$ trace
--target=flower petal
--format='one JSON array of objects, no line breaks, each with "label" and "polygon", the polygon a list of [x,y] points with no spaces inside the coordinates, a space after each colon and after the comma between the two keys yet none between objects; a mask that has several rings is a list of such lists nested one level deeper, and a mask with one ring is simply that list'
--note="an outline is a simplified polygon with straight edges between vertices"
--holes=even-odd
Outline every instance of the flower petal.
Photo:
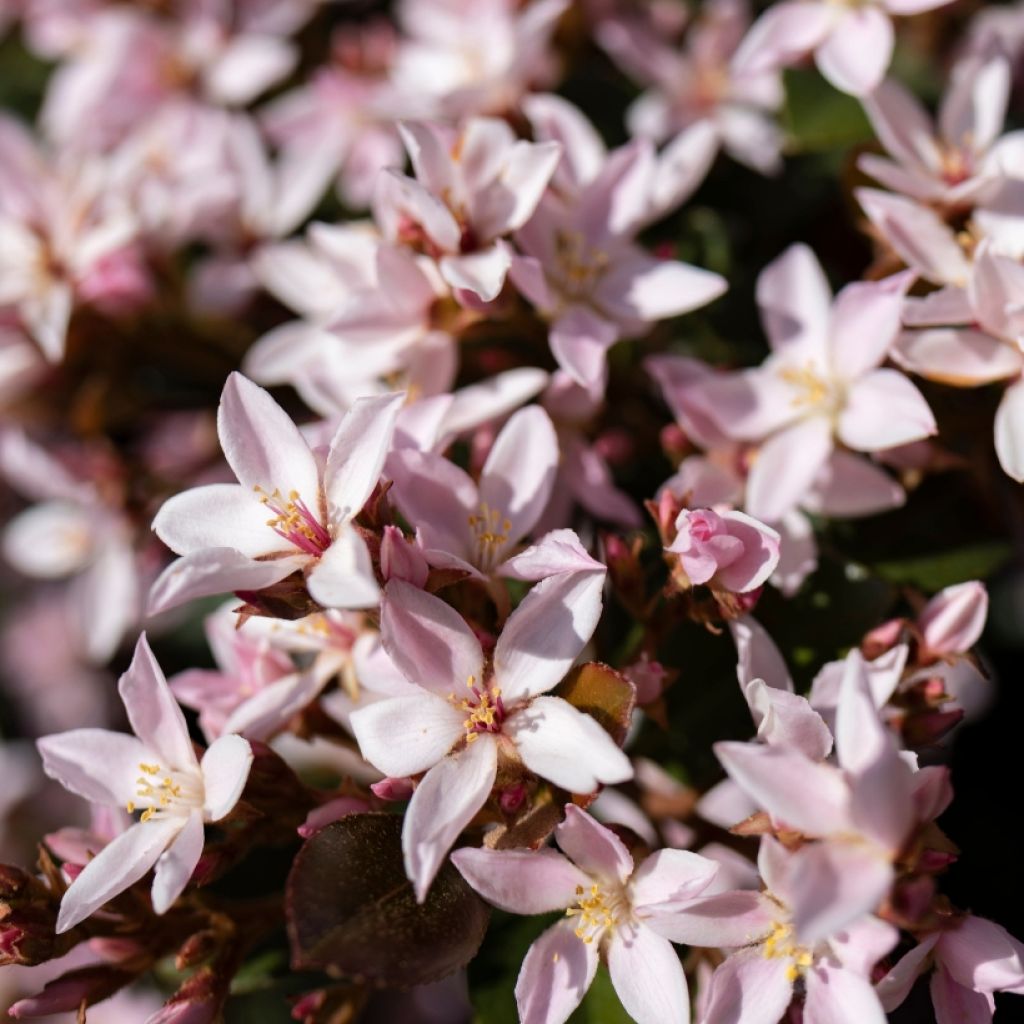
[{"label": "flower petal", "polygon": [[833,450],[832,429],[827,417],[815,416],[801,421],[775,435],[760,448],[748,478],[746,505],[747,512],[756,518],[768,522],[776,521],[804,500],[815,478]]},{"label": "flower petal", "polygon": [[891,21],[884,11],[876,7],[844,9],[826,38],[818,48],[815,55],[818,68],[829,82],[842,91],[857,96],[864,96],[878,86],[891,62],[894,44],[894,33]]},{"label": "flower petal", "polygon": [[344,523],[335,529],[335,535],[330,545],[314,563],[307,576],[307,585],[311,597],[322,607],[340,609],[358,609],[375,607],[380,602],[380,590],[374,570],[371,556],[364,539],[351,524]]},{"label": "flower petal", "polygon": [[872,371],[855,383],[848,391],[845,406],[839,417],[837,431],[841,440],[851,448],[861,451],[877,451],[922,439],[938,432],[934,418],[922,394],[904,375],[896,370],[884,368]]},{"label": "flower petal", "polygon": [[576,934],[572,921],[563,919],[545,931],[531,946],[523,962],[515,988],[520,1024],[563,1024],[579,1005],[593,981],[599,962],[598,943],[585,943]]},{"label": "flower petal", "polygon": [[140,763],[149,761],[151,753],[137,737],[101,729],[79,729],[40,738],[36,742],[46,774],[60,783],[65,789],[94,803],[122,807],[135,797]]},{"label": "flower petal", "polygon": [[892,476],[865,456],[841,450],[835,450],[814,481],[812,489],[803,504],[806,511],[838,518],[848,518],[874,514],[901,506],[906,498],[903,488]]},{"label": "flower petal", "polygon": [[645,859],[633,876],[632,893],[632,903],[636,910],[650,906],[650,910],[670,912],[676,904],[687,903],[706,889],[714,880],[720,866],[714,861],[689,851],[670,849],[664,849],[655,852]]},{"label": "flower petal", "polygon": [[200,763],[205,791],[204,808],[205,820],[215,822],[229,814],[240,798],[246,784],[254,755],[250,743],[240,736],[229,734],[220,737],[207,749]]},{"label": "flower petal", "polygon": [[670,942],[642,924],[631,928],[618,927],[608,940],[606,952],[612,983],[625,1011],[639,1024],[663,1024],[668,1021],[689,1024],[690,1006],[686,978],[678,957]]},{"label": "flower petal", "polygon": [[445,256],[440,260],[439,267],[442,277],[454,289],[462,289],[470,292],[486,303],[495,300],[503,288],[511,263],[511,249],[501,240],[480,251],[454,256]]},{"label": "flower petal", "polygon": [[198,765],[184,716],[168,685],[165,677],[151,650],[145,632],[138,640],[131,664],[119,680],[118,689],[133,730],[145,746],[167,763],[162,767],[174,769],[194,769]]},{"label": "flower petal", "polygon": [[731,891],[696,897],[682,906],[670,909],[667,913],[659,913],[655,906],[642,913],[645,924],[673,942],[699,947],[722,948],[745,946],[762,940],[771,932],[781,913],[779,905],[758,891]]},{"label": "flower petal", "polygon": [[381,622],[382,643],[393,663],[410,681],[444,698],[451,692],[462,693],[471,677],[477,685],[482,681],[483,653],[478,640],[464,620],[454,609],[439,598],[399,580],[392,580],[387,585],[382,605]]},{"label": "flower petal", "polygon": [[811,249],[802,243],[793,245],[760,272],[756,287],[756,297],[763,325],[772,347],[776,351],[793,348],[813,359],[816,364],[825,365],[827,360],[827,344],[832,293],[821,266]]},{"label": "flower petal", "polygon": [[790,960],[782,957],[765,957],[759,947],[731,954],[715,971],[702,1024],[768,1024],[782,1019],[793,996],[793,982],[788,975]]},{"label": "flower petal", "polygon": [[624,782],[633,777],[632,763],[594,718],[580,711],[559,697],[541,696],[535,698],[524,708],[511,715],[505,722],[503,731],[514,743],[526,767],[539,776],[572,793],[592,793],[601,784]]},{"label": "flower petal", "polygon": [[608,881],[625,882],[633,872],[634,863],[625,845],[614,832],[598,823],[594,818],[574,805],[570,804],[566,806],[565,819],[555,828],[555,838],[559,846],[576,865],[587,874]]},{"label": "flower petal", "polygon": [[205,840],[202,813],[195,811],[189,817],[177,835],[156,862],[152,890],[153,909],[158,914],[165,913],[185,889],[201,857]]},{"label": "flower petal", "polygon": [[363,757],[387,776],[400,778],[426,771],[447,755],[465,734],[463,723],[465,714],[448,701],[434,694],[420,691],[416,695],[395,697],[371,703],[354,711],[350,717],[350,724]]},{"label": "flower petal", "polygon": [[252,558],[282,549],[282,540],[268,525],[269,512],[252,491],[240,485],[212,484],[189,489],[173,496],[163,503],[153,521],[152,528],[159,538],[176,554],[184,555],[210,548],[230,547]]},{"label": "flower petal", "polygon": [[218,410],[218,432],[225,457],[243,487],[250,490],[261,488],[268,496],[277,490],[286,497],[295,490],[315,512],[320,483],[318,467],[308,445],[291,419],[266,391],[235,371],[229,376],[224,388]]},{"label": "flower petal", "polygon": [[422,903],[440,866],[455,840],[486,801],[493,787],[497,769],[497,746],[489,734],[479,734],[478,739],[457,753],[444,758],[429,770],[417,787],[407,809],[403,828],[402,841],[406,871],[414,886],[417,900]]},{"label": "flower petal", "polygon": [[548,577],[535,585],[508,619],[495,647],[493,661],[495,678],[507,703],[551,690],[566,674],[592,636],[601,614],[604,573],[587,572],[566,573]]},{"label": "flower petal", "polygon": [[817,964],[805,977],[806,989],[805,1016],[817,1024],[886,1024],[886,1016],[870,982],[850,970]]},{"label": "flower petal", "polygon": [[832,310],[830,325],[831,363],[835,376],[853,382],[884,361],[899,332],[905,296],[915,276],[912,272],[903,272],[878,281],[852,283],[843,288],[837,296]]},{"label": "flower petal", "polygon": [[1005,390],[996,414],[994,428],[996,450],[1000,464],[1005,472],[1016,481],[1024,483],[1024,380],[1019,380]]},{"label": "flower petal", "polygon": [[74,880],[62,899],[56,930],[59,935],[84,920],[105,903],[128,888],[147,873],[183,826],[183,819],[172,817],[132,825],[108,844],[82,871]]},{"label": "flower petal", "polygon": [[584,388],[602,386],[606,376],[605,353],[619,338],[620,332],[616,325],[581,306],[574,305],[556,319],[550,328],[549,341],[551,351],[559,366]]},{"label": "flower petal", "polygon": [[544,848],[536,851],[519,849],[497,850],[482,848],[464,847],[453,852],[450,858],[468,883],[488,902],[507,912],[525,915],[540,914],[564,909],[575,904],[579,887],[589,890],[592,879],[557,851]]}]

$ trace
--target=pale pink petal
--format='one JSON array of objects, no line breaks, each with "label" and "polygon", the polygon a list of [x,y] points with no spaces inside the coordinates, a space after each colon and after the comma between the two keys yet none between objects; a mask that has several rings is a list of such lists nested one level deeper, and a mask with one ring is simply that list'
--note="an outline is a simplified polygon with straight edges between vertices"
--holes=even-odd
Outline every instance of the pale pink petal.
[{"label": "pale pink petal", "polygon": [[905,1001],[918,977],[927,968],[927,961],[941,933],[935,933],[922,940],[899,960],[875,986],[875,990],[884,1009],[890,1013]]},{"label": "pale pink petal", "polygon": [[511,249],[500,240],[489,247],[469,254],[445,256],[438,262],[442,277],[453,289],[463,289],[472,293],[484,302],[490,302],[496,298],[502,289],[511,264]]},{"label": "pale pink petal", "polygon": [[908,271],[878,281],[853,283],[840,290],[832,310],[830,335],[831,345],[831,365],[836,376],[847,381],[854,381],[884,361],[899,332],[905,295],[916,275]]},{"label": "pale pink petal", "polygon": [[399,238],[405,222],[411,220],[422,227],[426,235],[444,252],[458,252],[461,231],[455,218],[443,202],[416,181],[394,170],[386,170],[379,173],[375,186],[373,201],[374,219],[387,239],[392,242]]},{"label": "pale pink petal", "polygon": [[[307,671],[299,673],[294,672],[272,683],[245,700],[230,713],[221,728],[221,732],[234,733],[252,740],[266,741],[286,727],[292,718],[318,696],[327,682],[319,673]],[[175,692],[181,700],[181,691],[175,686]]]},{"label": "pale pink petal", "polygon": [[764,681],[767,686],[793,691],[793,683],[783,656],[767,631],[751,615],[745,615],[728,623],[738,653],[737,676],[743,691],[755,678]]},{"label": "pale pink petal", "polygon": [[581,435],[571,435],[564,431],[560,438],[562,450],[561,470],[565,486],[581,507],[597,519],[613,523],[628,529],[635,529],[641,526],[643,520],[635,501],[624,491],[615,486],[610,466],[594,446],[588,444]]},{"label": "pale pink petal", "polygon": [[813,483],[812,489],[803,504],[809,512],[837,518],[847,518],[874,514],[901,506],[906,498],[904,490],[892,476],[865,456],[841,450],[835,450]]},{"label": "pale pink petal", "polygon": [[75,879],[63,897],[56,929],[58,934],[65,932],[88,917],[109,900],[131,886],[147,873],[180,830],[184,822],[181,818],[171,817],[133,825],[107,845],[83,870]]},{"label": "pale pink petal", "polygon": [[910,380],[897,370],[882,368],[871,372],[853,384],[847,393],[846,404],[839,417],[837,431],[841,440],[852,449],[863,451],[877,451],[922,439],[938,432],[934,418],[923,396]]},{"label": "pale pink petal", "polygon": [[307,577],[307,586],[311,597],[324,608],[357,609],[374,607],[380,602],[380,591],[369,550],[363,536],[350,524],[344,523],[335,529],[335,535],[330,545],[314,563]]},{"label": "pale pink petal", "polygon": [[647,139],[635,139],[609,154],[596,178],[588,186],[576,202],[575,219],[583,233],[592,244],[600,244],[611,238],[620,238],[634,233],[645,220],[649,212],[650,193],[656,171],[656,159],[653,144]]},{"label": "pale pink petal", "polygon": [[610,269],[602,279],[596,298],[601,307],[619,319],[649,322],[680,315],[708,304],[727,290],[727,282],[718,274],[672,260],[660,260],[640,257],[634,260],[621,261]]},{"label": "pale pink petal", "polygon": [[494,675],[506,701],[516,701],[550,690],[564,677],[591,637],[601,615],[604,575],[588,571],[551,576],[535,585],[508,619],[494,649]]},{"label": "pale pink petal", "polygon": [[687,903],[710,886],[718,873],[719,865],[714,861],[689,851],[664,849],[657,851],[646,858],[634,874],[632,882],[632,903],[637,912],[647,908],[652,912],[670,912],[677,904]]},{"label": "pale pink petal", "polygon": [[986,59],[979,55],[960,62],[954,67],[951,84],[941,105],[939,120],[942,135],[949,144],[982,154],[988,150],[1002,131],[1011,84],[1011,69],[1008,60],[1001,53]]},{"label": "pale pink petal", "polygon": [[148,614],[154,615],[194,599],[235,591],[258,590],[273,585],[301,568],[307,560],[305,556],[276,558],[268,561],[256,561],[232,548],[209,548],[180,558],[171,563],[154,582],[149,595]]},{"label": "pale pink petal", "polygon": [[107,539],[102,545],[91,565],[71,582],[69,589],[84,638],[85,655],[97,664],[107,662],[116,652],[127,633],[137,625],[141,601],[139,567],[134,550],[124,538],[114,536]]},{"label": "pale pink petal", "polygon": [[407,809],[403,827],[402,842],[407,874],[413,883],[418,902],[423,901],[438,870],[455,840],[488,798],[494,784],[497,767],[497,747],[491,735],[478,733],[478,738],[458,753],[444,758],[429,770],[417,787]]},{"label": "pale pink petal", "polygon": [[669,941],[642,925],[617,928],[610,937],[605,951],[612,983],[624,1009],[639,1024],[663,1024],[668,1021],[689,1024],[690,1008],[686,978],[678,956]]},{"label": "pale pink petal", "polygon": [[45,773],[70,791],[94,803],[122,807],[135,798],[140,763],[149,761],[151,754],[147,747],[134,736],[101,729],[79,729],[40,738],[36,741]]},{"label": "pale pink petal", "polygon": [[642,915],[645,924],[673,942],[699,947],[714,948],[726,948],[750,945],[764,939],[771,931],[783,912],[778,905],[760,892],[747,890],[717,893],[695,897],[684,906],[677,907],[662,915],[656,907],[647,908]]},{"label": "pale pink petal", "polygon": [[828,944],[842,966],[866,978],[871,978],[875,966],[897,946],[900,940],[899,929],[871,914],[862,917],[828,939]]},{"label": "pale pink petal", "polygon": [[29,507],[10,520],[3,532],[3,553],[8,562],[23,574],[42,579],[57,579],[82,570],[95,554],[94,546],[97,530],[95,515],[91,510],[78,504],[60,501],[46,501]]},{"label": "pale pink petal", "polygon": [[466,734],[463,724],[466,714],[451,702],[433,694],[420,692],[413,696],[399,696],[371,703],[354,711],[349,720],[363,757],[387,776],[401,778],[424,772],[445,757]]},{"label": "pale pink petal", "polygon": [[146,747],[166,762],[164,768],[179,769],[195,768],[196,758],[184,716],[169,687],[163,672],[153,654],[144,632],[138,640],[131,664],[119,680],[118,691],[126,710],[132,729]]},{"label": "pale pink petal", "polygon": [[[816,570],[818,552],[813,524],[808,516],[795,508],[775,524],[780,536],[781,543],[779,564],[770,581],[785,597],[792,597],[799,591],[805,580]],[[811,505],[808,500],[804,506],[810,511]]]},{"label": "pale pink petal", "polygon": [[826,365],[829,321],[832,293],[821,266],[811,249],[801,242],[793,245],[762,270],[757,279],[756,298],[765,332],[774,350],[794,348],[820,365]]},{"label": "pale pink petal", "polygon": [[594,179],[600,170],[607,153],[603,140],[590,121],[579,109],[560,96],[549,94],[527,94],[522,101],[522,107],[533,128],[536,138],[560,143],[562,147],[562,159],[555,173],[555,181],[571,193]]},{"label": "pale pink petal", "polygon": [[[472,220],[481,237],[487,240],[521,228],[534,212],[561,158],[562,148],[555,142],[532,143],[520,140],[514,142],[505,156],[505,165],[497,182],[474,197]],[[468,154],[468,145],[464,150],[464,161]]]},{"label": "pale pink petal", "polygon": [[464,847],[453,852],[450,858],[468,883],[490,903],[507,912],[524,915],[540,914],[564,909],[577,902],[579,888],[589,891],[592,879],[557,851],[544,848],[536,851],[520,849],[494,850],[484,848]]},{"label": "pale pink petal", "polygon": [[1024,482],[1024,381],[1019,380],[1006,389],[997,410],[994,427],[996,452],[1004,472],[1018,482]]},{"label": "pale pink petal", "polygon": [[840,773],[833,767],[813,761],[802,754],[784,748],[731,742],[721,742],[714,745],[715,753],[731,777],[765,810],[779,821],[812,836],[821,836],[845,831],[849,828],[848,792]]},{"label": "pale pink petal", "polygon": [[581,306],[572,306],[555,320],[550,329],[549,341],[552,353],[561,368],[583,387],[592,387],[603,383],[605,375],[605,352],[619,338],[619,329],[613,324]]},{"label": "pale pink petal", "polygon": [[440,455],[406,449],[394,452],[388,459],[387,471],[394,481],[393,494],[403,514],[423,535],[425,547],[442,549],[467,559],[472,556],[468,546],[470,518],[480,512],[477,487],[465,471]]},{"label": "pale pink petal", "polygon": [[935,1014],[936,1024],[992,1024],[994,1009],[994,1000],[990,994],[973,991],[961,985],[946,971],[940,968],[932,974],[930,982],[930,992]]},{"label": "pale pink petal", "polygon": [[855,194],[865,212],[874,225],[910,268],[917,270],[934,284],[964,285],[970,276],[970,267],[950,228],[929,208],[904,197],[872,189],[863,188],[855,190]]},{"label": "pale pink petal", "polygon": [[878,183],[892,191],[897,192],[924,203],[945,199],[948,191],[938,179],[928,176],[927,171],[907,171],[891,161],[870,153],[862,153],[857,160],[857,167]]},{"label": "pale pink petal", "polygon": [[440,196],[455,186],[455,176],[450,141],[440,126],[427,122],[410,121],[398,123],[397,128],[403,144],[408,152],[417,180],[430,191]]},{"label": "pale pink petal", "polygon": [[192,812],[177,835],[156,862],[151,894],[154,912],[164,914],[183,892],[202,855],[204,840],[203,815],[198,810]]},{"label": "pale pink petal", "polygon": [[499,434],[491,449],[482,471],[479,486],[480,502],[498,515],[501,533],[507,535],[507,544],[514,544],[531,531],[548,502],[555,479],[559,457],[559,444],[551,419],[541,406],[533,405],[520,410],[511,417]]},{"label": "pale pink petal", "polygon": [[1024,361],[1018,349],[991,335],[971,328],[934,328],[926,330],[904,332],[899,338],[892,354],[894,361],[905,369],[939,382],[962,387],[970,387],[1018,375],[1024,368]]},{"label": "pale pink petal", "polygon": [[740,541],[744,547],[740,557],[726,565],[719,567],[715,577],[715,582],[728,590],[740,593],[744,593],[763,585],[775,570],[779,560],[779,535],[774,529],[741,512],[729,511],[721,515],[727,526],[729,536]]},{"label": "pale pink petal", "polygon": [[973,915],[967,915],[957,927],[942,933],[936,951],[951,976],[961,985],[989,993],[1010,988],[1019,988],[1024,982],[1024,946],[1000,925]]},{"label": "pale pink petal", "polygon": [[746,508],[750,514],[763,521],[770,522],[780,519],[791,509],[801,503],[833,449],[831,424],[826,417],[815,416],[799,422],[772,437],[759,450],[748,478]]},{"label": "pale pink petal", "polygon": [[979,639],[984,628],[988,610],[988,593],[984,584],[977,581],[969,581],[943,589],[932,598],[918,616],[917,625],[921,631],[927,648],[936,654],[961,653],[968,651]]},{"label": "pale pink petal", "polygon": [[883,78],[892,58],[894,39],[892,23],[885,12],[875,7],[863,7],[854,9],[844,9],[815,53],[816,63],[822,73],[836,88],[856,96],[863,96],[877,87]]},{"label": "pale pink petal", "polygon": [[720,147],[719,127],[710,119],[702,119],[688,126],[666,145],[659,155],[653,187],[652,204],[652,215],[661,216],[679,208],[703,182],[714,162]]},{"label": "pale pink petal", "polygon": [[212,484],[189,489],[172,496],[162,505],[153,521],[152,528],[159,538],[175,553],[184,555],[210,548],[232,548],[252,558],[278,550],[286,545],[267,523],[274,515],[258,499],[251,489],[234,484]]},{"label": "pale pink petal", "polygon": [[240,736],[228,734],[220,737],[207,749],[200,763],[205,793],[204,806],[205,820],[216,822],[226,816],[234,807],[240,798],[246,784],[254,755],[249,742]]},{"label": "pale pink petal", "polygon": [[764,956],[760,947],[731,954],[715,971],[703,1024],[779,1024],[793,996],[793,982],[788,975],[790,961],[782,957],[771,958]]},{"label": "pale pink petal", "polygon": [[294,45],[277,36],[243,32],[229,41],[224,49],[208,67],[204,76],[204,83],[212,98],[218,103],[226,105],[245,104],[254,99],[267,88],[287,75],[298,59],[298,50]]},{"label": "pale pink petal", "polygon": [[1020,298],[1021,290],[1024,286],[1024,268],[1017,261],[997,252],[990,240],[985,240],[977,247],[972,275],[967,289],[969,298],[980,327],[995,336],[1011,341],[1019,337],[1024,329],[1024,316],[1021,309]]},{"label": "pale pink petal", "polygon": [[823,3],[801,2],[775,4],[758,18],[743,40],[733,59],[733,65],[737,72],[754,75],[791,65],[815,48],[825,39],[835,19],[833,12]]},{"label": "pale pink petal", "polygon": [[523,962],[515,988],[520,1024],[563,1024],[579,1005],[594,979],[599,961],[598,943],[584,943],[576,934],[572,920],[562,920],[545,931],[531,946]]},{"label": "pale pink petal", "polygon": [[631,762],[594,718],[578,710],[560,697],[541,696],[535,698],[523,709],[515,712],[505,721],[503,732],[514,743],[525,766],[537,775],[572,793],[592,793],[600,785],[627,781],[634,775]]},{"label": "pale pink petal", "polygon": [[849,970],[816,964],[805,976],[806,990],[805,1019],[816,1024],[886,1024],[886,1016],[869,981]]},{"label": "pale pink petal", "polygon": [[30,333],[50,362],[58,362],[63,358],[68,326],[70,321],[74,299],[71,286],[63,282],[53,282],[44,289],[25,298],[19,305],[19,310]]},{"label": "pale pink petal", "polygon": [[328,504],[328,513],[332,522],[354,518],[362,508],[379,480],[390,446],[397,416],[405,397],[403,393],[393,393],[376,397],[359,399],[346,414],[331,442],[324,477],[324,490]]},{"label": "pale pink petal", "polygon": [[551,575],[576,572],[593,572],[604,573],[608,570],[605,565],[594,558],[586,551],[575,532],[569,528],[550,531],[535,544],[507,560],[501,568],[502,575],[521,580],[538,581]]},{"label": "pale pink petal", "polygon": [[840,931],[866,914],[876,910],[887,896],[895,878],[893,867],[878,850],[866,845],[837,841],[809,844],[792,854],[789,866],[790,878],[788,900],[797,937],[800,942],[812,947],[823,939]]},{"label": "pale pink petal", "polygon": [[555,838],[559,846],[576,865],[589,875],[608,881],[625,882],[633,871],[633,860],[622,841],[610,830],[602,826],[592,817],[574,805],[570,803],[566,808],[565,818],[555,829]]},{"label": "pale pink petal", "polygon": [[461,616],[441,599],[399,580],[393,580],[386,585],[381,617],[382,642],[386,651],[395,665],[410,681],[445,698],[451,691],[461,695],[471,677],[477,685],[482,681],[483,654],[478,640]]},{"label": "pale pink petal", "polygon": [[863,105],[877,137],[888,152],[906,168],[921,168],[937,172],[941,167],[941,155],[935,139],[935,127],[928,113],[913,94],[894,79],[887,79],[863,99]]},{"label": "pale pink petal", "polygon": [[938,327],[969,324],[976,318],[966,289],[950,285],[939,288],[920,298],[910,297],[904,300],[903,311],[903,324],[909,327]]},{"label": "pale pink petal", "polygon": [[769,687],[761,680],[753,680],[745,690],[745,695],[758,728],[757,736],[764,743],[796,749],[815,761],[824,760],[832,750],[832,736],[827,726],[819,714],[813,710],[805,698],[785,690]]},{"label": "pale pink petal", "polygon": [[243,487],[254,491],[260,487],[267,496],[278,490],[286,502],[291,491],[296,491],[312,510],[316,511],[319,488],[319,472],[313,455],[295,424],[266,391],[236,372],[229,376],[224,388],[218,410],[218,432],[225,457]]}]

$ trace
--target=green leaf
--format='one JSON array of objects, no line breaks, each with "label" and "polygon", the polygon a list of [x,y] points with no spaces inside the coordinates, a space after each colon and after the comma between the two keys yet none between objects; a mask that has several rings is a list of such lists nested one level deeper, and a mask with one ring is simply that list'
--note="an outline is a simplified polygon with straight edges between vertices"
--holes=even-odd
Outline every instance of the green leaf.
[{"label": "green leaf", "polygon": [[289,876],[286,893],[286,914],[294,970],[321,969],[330,975],[398,987],[424,984],[439,980],[468,963],[482,943],[489,918],[489,908],[464,881],[456,869],[446,860],[422,905],[418,904],[405,873],[401,845],[402,818],[384,812],[350,815],[315,834],[301,849]]},{"label": "green leaf", "polygon": [[869,141],[873,138],[873,132],[860,104],[856,99],[837,90],[814,70],[792,69],[785,72],[786,101],[783,110],[782,120],[788,136],[788,150],[793,153],[822,152]]},{"label": "green leaf", "polygon": [[982,579],[990,576],[1010,557],[1012,550],[1010,545],[1002,542],[991,542],[934,554],[878,563],[873,566],[874,572],[883,579],[896,584],[916,586],[928,592],[938,591],[947,586],[972,579]]}]

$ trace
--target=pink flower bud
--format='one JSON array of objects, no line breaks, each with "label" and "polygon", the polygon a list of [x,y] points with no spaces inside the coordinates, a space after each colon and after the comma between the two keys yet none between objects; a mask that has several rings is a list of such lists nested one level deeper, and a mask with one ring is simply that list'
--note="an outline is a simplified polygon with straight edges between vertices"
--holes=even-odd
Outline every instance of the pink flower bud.
[{"label": "pink flower bud", "polygon": [[356,797],[340,797],[324,804],[310,812],[303,823],[297,830],[300,836],[307,839],[328,825],[339,820],[349,814],[366,811],[370,809],[367,801]]},{"label": "pink flower bud", "polygon": [[744,513],[730,511],[720,514],[708,509],[687,510],[683,509],[676,520],[677,536],[667,550],[679,555],[683,569],[692,584],[708,584],[719,589],[740,593],[754,590],[765,582],[777,566],[779,558],[779,536],[775,531]]},{"label": "pink flower bud", "polygon": [[399,528],[389,525],[384,528],[380,554],[381,572],[386,581],[395,578],[405,581],[419,588],[425,585],[429,572],[429,566],[420,548],[415,544],[407,540]]},{"label": "pink flower bud", "polygon": [[371,791],[380,799],[390,802],[402,801],[410,798],[414,790],[412,782],[406,778],[386,778],[371,785]]},{"label": "pink flower bud", "polygon": [[622,673],[636,686],[637,702],[641,705],[649,704],[661,697],[667,678],[668,674],[662,663],[649,659],[645,654],[641,659],[626,667]]},{"label": "pink flower bud", "polygon": [[988,609],[988,596],[985,586],[976,580],[945,588],[932,598],[918,617],[917,624],[928,652],[933,655],[966,653],[977,641],[983,631]]}]

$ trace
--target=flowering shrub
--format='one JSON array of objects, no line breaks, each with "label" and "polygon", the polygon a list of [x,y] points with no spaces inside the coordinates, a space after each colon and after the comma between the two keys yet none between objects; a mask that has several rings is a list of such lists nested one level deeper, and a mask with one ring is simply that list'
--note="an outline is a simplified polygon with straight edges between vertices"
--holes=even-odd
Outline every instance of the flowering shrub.
[{"label": "flowering shrub", "polygon": [[[1012,742],[980,752],[969,737],[998,695],[996,674],[1021,627],[1014,596],[1024,480],[1024,137],[1019,130],[1024,10],[925,0],[783,0],[754,11],[742,0],[359,0],[0,0],[0,475],[3,479],[0,764],[0,1005],[12,1018],[130,1024],[635,1021],[650,1024],[866,1024],[894,1020],[978,1024],[1022,1014],[1024,954],[1012,905],[986,905],[980,857],[1010,843],[1011,799],[991,795],[1019,766]],[[987,829],[962,825],[975,800]],[[1019,887],[1017,863],[991,884]]]}]

